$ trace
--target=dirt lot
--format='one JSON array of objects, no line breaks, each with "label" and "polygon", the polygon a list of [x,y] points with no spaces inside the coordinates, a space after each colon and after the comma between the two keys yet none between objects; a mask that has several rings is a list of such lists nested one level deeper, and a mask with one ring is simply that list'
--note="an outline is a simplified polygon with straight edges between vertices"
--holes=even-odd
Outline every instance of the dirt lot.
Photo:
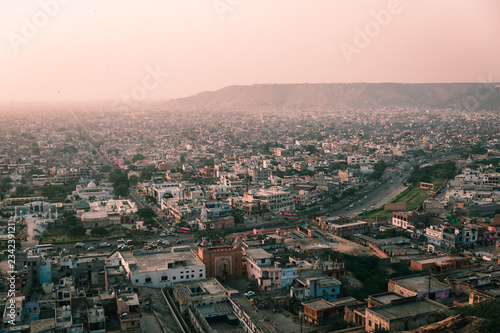
[{"label": "dirt lot", "polygon": [[371,248],[363,246],[354,242],[335,236],[332,235],[333,242],[335,242],[339,246],[335,249],[339,252],[354,255],[372,255],[376,256],[376,254]]}]

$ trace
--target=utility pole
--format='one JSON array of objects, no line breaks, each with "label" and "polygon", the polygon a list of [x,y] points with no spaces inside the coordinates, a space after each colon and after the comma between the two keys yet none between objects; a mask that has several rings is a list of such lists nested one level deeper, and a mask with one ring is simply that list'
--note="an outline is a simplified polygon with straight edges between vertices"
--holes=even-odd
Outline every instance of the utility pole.
[{"label": "utility pole", "polygon": [[431,299],[430,295],[431,289],[431,281],[432,277],[430,272],[428,278],[429,281],[428,282],[428,298]]}]

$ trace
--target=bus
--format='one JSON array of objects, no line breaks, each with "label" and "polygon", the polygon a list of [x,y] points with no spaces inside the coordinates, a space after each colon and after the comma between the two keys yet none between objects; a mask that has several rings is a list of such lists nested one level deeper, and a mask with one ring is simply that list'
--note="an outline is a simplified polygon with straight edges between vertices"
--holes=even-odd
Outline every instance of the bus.
[{"label": "bus", "polygon": [[35,252],[39,253],[42,252],[53,251],[54,249],[54,245],[52,244],[43,244],[39,245],[36,245],[35,248]]},{"label": "bus", "polygon": [[191,229],[189,228],[183,227],[182,229],[181,227],[179,231],[182,233],[190,234],[191,233]]}]

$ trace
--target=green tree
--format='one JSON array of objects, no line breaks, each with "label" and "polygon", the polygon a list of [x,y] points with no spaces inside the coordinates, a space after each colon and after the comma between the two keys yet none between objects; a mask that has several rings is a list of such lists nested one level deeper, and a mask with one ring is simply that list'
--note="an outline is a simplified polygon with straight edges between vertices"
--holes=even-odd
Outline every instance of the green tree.
[{"label": "green tree", "polygon": [[123,173],[121,169],[116,169],[111,172],[110,173],[108,179],[110,182],[114,184],[117,179],[121,176],[123,176]]},{"label": "green tree", "polygon": [[43,170],[35,168],[31,169],[27,174],[30,178],[33,175],[40,175],[44,174]]},{"label": "green tree", "polygon": [[235,224],[245,223],[244,222],[244,215],[242,211],[241,210],[233,209],[231,214],[234,218]]},{"label": "green tree", "polygon": [[144,181],[149,181],[153,175],[155,173],[159,170],[158,169],[154,167],[150,167],[143,169],[141,172],[140,179]]},{"label": "green tree", "polygon": [[42,187],[41,191],[42,195],[47,197],[49,200],[57,196],[58,192],[58,186],[56,186],[49,184],[44,184]]},{"label": "green tree", "polygon": [[466,316],[476,316],[487,320],[480,328],[479,332],[484,333],[496,333],[500,332],[500,311],[497,310],[500,308],[500,299],[496,298],[498,299],[487,300],[471,306],[471,305],[463,307],[457,307],[454,311],[458,314],[462,314]]},{"label": "green tree", "polygon": [[124,197],[128,196],[129,192],[129,187],[127,185],[123,184],[119,185],[118,185],[114,191],[116,195],[123,197]]},{"label": "green tree", "polygon": [[309,145],[304,149],[307,151],[312,155],[316,154],[318,153],[318,149],[313,145]]},{"label": "green tree", "polygon": [[342,197],[344,197],[344,198],[356,193],[356,191],[353,187],[349,188],[342,192]]},{"label": "green tree", "polygon": [[0,183],[0,200],[3,200],[5,194],[9,192],[13,187],[11,184],[11,180],[12,181],[9,177],[5,177],[4,179],[3,177]]},{"label": "green tree", "polygon": [[137,184],[139,180],[139,178],[137,176],[133,175],[129,177],[129,184],[132,185],[137,185]]},{"label": "green tree", "polygon": [[387,166],[387,164],[382,160],[381,160],[374,164],[374,171],[367,177],[370,179],[376,180],[381,178]]},{"label": "green tree", "polygon": [[145,158],[142,154],[137,154],[132,158],[132,162],[136,162],[142,160],[146,159]]},{"label": "green tree", "polygon": [[77,226],[71,227],[68,231],[68,235],[74,237],[86,236],[86,230],[83,226],[79,225],[75,225]]},{"label": "green tree", "polygon": [[487,149],[483,147],[482,146],[479,142],[478,144],[474,145],[470,150],[470,154],[483,154],[487,153]]},{"label": "green tree", "polygon": [[149,204],[157,205],[157,201],[155,197],[150,195],[146,195],[145,197],[145,201]]},{"label": "green tree", "polygon": [[16,185],[15,195],[18,197],[22,197],[33,194],[34,192],[35,191],[31,188],[27,186],[23,185],[18,185],[17,187]]},{"label": "green tree", "polygon": [[140,218],[144,220],[151,219],[155,217],[156,217],[156,213],[154,211],[151,207],[145,207],[138,209],[136,213],[139,217]]},{"label": "green tree", "polygon": [[73,214],[74,215],[69,215],[64,217],[63,226],[64,228],[68,229],[72,227],[77,225],[78,221],[78,218]]},{"label": "green tree", "polygon": [[102,227],[95,227],[91,229],[91,235],[98,236],[105,236],[109,235],[109,232],[106,228]]},{"label": "green tree", "polygon": [[152,219],[146,219],[143,224],[145,225],[143,226],[148,226],[156,224],[154,223],[156,222]]},{"label": "green tree", "polygon": [[111,170],[111,166],[109,165],[104,165],[100,167],[100,172],[110,172]]}]

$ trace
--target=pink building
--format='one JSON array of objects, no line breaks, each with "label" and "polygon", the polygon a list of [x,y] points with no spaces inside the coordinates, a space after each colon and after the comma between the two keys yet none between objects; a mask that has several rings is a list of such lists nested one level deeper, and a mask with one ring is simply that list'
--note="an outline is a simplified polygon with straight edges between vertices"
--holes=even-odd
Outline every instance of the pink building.
[{"label": "pink building", "polygon": [[142,316],[139,305],[138,295],[134,293],[122,293],[118,292],[117,297],[117,303],[118,317],[120,324],[120,328],[121,332],[126,332],[133,333],[141,331],[140,327],[140,323]]},{"label": "pink building", "polygon": [[251,280],[257,280],[258,285],[260,290],[268,291],[281,288],[281,265],[278,263],[272,263],[273,255],[262,249],[252,249],[246,251],[246,267],[247,277]]}]

